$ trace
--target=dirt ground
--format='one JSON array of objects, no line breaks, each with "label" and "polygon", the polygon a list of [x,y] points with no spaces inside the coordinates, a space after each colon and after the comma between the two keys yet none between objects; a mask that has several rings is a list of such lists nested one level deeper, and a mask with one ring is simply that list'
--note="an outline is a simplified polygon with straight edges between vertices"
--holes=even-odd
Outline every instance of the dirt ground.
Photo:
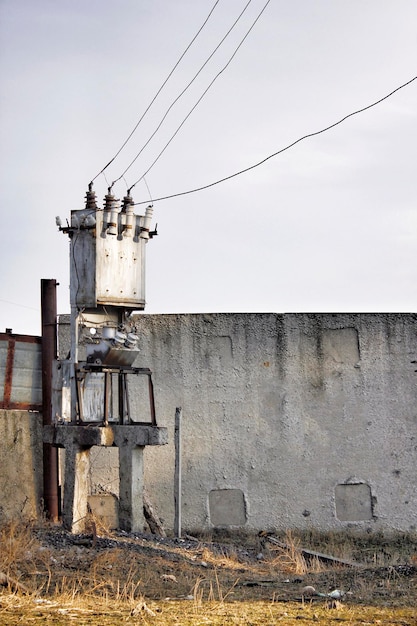
[{"label": "dirt ground", "polygon": [[[385,537],[381,534],[369,536],[308,533],[297,537],[289,533],[283,535],[231,533],[220,532],[197,536],[187,535],[180,539],[160,537],[144,533],[100,532],[93,524],[91,534],[71,535],[60,526],[15,524],[3,528],[1,537],[0,566],[0,624],[15,623],[1,621],[2,599],[7,595],[36,597],[38,603],[49,602],[60,595],[106,598],[115,604],[124,600],[136,603],[141,599],[148,603],[188,601],[198,602],[245,603],[267,602],[274,605],[324,606],[367,607],[402,609],[417,607],[417,535],[400,535]],[[349,565],[303,552],[302,548],[350,561]],[[337,590],[341,591],[340,598],[333,599],[328,595]],[[412,624],[417,621],[378,622]],[[284,547],[276,544],[277,539]]]},{"label": "dirt ground", "polygon": [[[343,602],[382,605],[417,605],[417,535],[398,535],[384,538],[381,534],[371,537],[338,535],[282,536],[277,538],[288,547],[282,548],[271,543],[278,536],[265,533],[256,535],[220,532],[198,537],[187,535],[180,539],[164,538],[149,534],[113,532],[72,535],[60,526],[41,525],[23,528],[21,537],[15,536],[16,548],[15,561],[8,564],[9,576],[22,588],[47,594],[55,593],[62,584],[90,590],[93,583],[102,592],[114,593],[116,588],[123,589],[135,586],[144,597],[158,600],[166,598],[182,598],[194,595],[197,582],[201,594],[208,596],[213,588],[234,600],[270,600],[283,601],[302,600],[304,586],[313,586],[317,592],[327,594],[336,589],[343,591]],[[303,547],[350,561],[352,566],[301,553]]]}]

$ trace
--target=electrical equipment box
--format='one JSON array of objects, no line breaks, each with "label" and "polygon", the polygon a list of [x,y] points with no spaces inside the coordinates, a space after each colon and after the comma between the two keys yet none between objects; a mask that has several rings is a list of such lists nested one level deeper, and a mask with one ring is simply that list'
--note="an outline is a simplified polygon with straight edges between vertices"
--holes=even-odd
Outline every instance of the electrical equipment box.
[{"label": "electrical equipment box", "polygon": [[71,241],[70,266],[70,294],[71,304],[80,308],[95,308],[99,306],[113,306],[141,310],[145,309],[145,246],[151,234],[149,230],[152,217],[152,207],[148,207],[144,216],[134,214],[133,205],[128,203],[121,209],[119,201],[111,199],[103,210],[89,207],[71,212],[71,225],[68,229]]}]

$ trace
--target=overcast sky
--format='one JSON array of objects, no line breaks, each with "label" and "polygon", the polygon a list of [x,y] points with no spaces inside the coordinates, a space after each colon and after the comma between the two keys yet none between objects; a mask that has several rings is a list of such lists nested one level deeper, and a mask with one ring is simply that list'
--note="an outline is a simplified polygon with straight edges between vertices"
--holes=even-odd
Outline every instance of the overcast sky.
[{"label": "overcast sky", "polygon": [[[408,312],[417,310],[417,80],[382,103],[323,134],[309,138],[257,168],[207,190],[153,203],[159,235],[147,244],[147,312]],[[88,183],[116,153],[212,9],[213,0],[0,0],[0,146],[1,204],[0,257],[1,264],[0,333],[7,327],[18,333],[40,334],[40,278],[55,278],[59,283],[58,311],[69,312],[69,239],[57,230],[54,217],[68,218],[72,209],[82,208]],[[222,72],[156,164],[132,192],[136,203],[204,186],[254,164],[306,134],[312,133],[379,99],[417,75],[417,2],[408,0],[271,0],[228,67]],[[220,0],[206,25],[120,155],[105,172],[108,182],[117,179],[144,145],[168,109],[236,20],[248,0]],[[239,22],[187,92],[175,104],[152,141],[114,189],[119,198],[146,171],[214,77],[224,67],[266,2],[252,0]],[[94,183],[100,206],[108,184],[102,174]]]}]

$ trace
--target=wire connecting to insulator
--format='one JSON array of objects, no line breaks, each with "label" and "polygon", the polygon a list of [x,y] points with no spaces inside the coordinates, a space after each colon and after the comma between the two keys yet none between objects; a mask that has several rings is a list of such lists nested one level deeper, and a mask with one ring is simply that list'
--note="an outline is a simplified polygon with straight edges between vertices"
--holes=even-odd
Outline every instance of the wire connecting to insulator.
[{"label": "wire connecting to insulator", "polygon": [[86,201],[85,208],[93,210],[93,211],[97,209],[96,194],[93,190],[93,183],[91,182],[88,187],[88,191],[86,193]]}]

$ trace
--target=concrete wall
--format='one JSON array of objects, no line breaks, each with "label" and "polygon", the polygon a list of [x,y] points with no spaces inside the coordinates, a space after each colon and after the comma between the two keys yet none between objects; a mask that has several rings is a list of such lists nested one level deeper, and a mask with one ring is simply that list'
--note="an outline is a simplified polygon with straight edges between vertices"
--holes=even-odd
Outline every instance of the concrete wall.
[{"label": "concrete wall", "polygon": [[36,412],[12,410],[0,410],[0,453],[1,457],[0,470],[0,523],[7,520],[21,518],[36,518],[39,513],[43,486],[42,453],[42,416]]},{"label": "concrete wall", "polygon": [[[417,456],[417,375],[411,361],[417,358],[417,316],[413,314],[204,314],[198,315],[139,315],[141,353],[134,365],[153,369],[158,425],[169,427],[170,445],[145,451],[145,484],[168,529],[173,527],[174,417],[177,405],[183,408],[183,526],[188,529],[218,526],[337,529],[352,526],[360,528],[415,529],[417,514],[415,479]],[[96,449],[97,466],[106,467],[106,477],[99,469],[92,477],[92,493],[116,492],[113,476],[117,466],[115,451]],[[132,406],[139,419],[144,406],[144,393],[135,393]],[[67,332],[61,332],[61,344],[65,353]]]}]

